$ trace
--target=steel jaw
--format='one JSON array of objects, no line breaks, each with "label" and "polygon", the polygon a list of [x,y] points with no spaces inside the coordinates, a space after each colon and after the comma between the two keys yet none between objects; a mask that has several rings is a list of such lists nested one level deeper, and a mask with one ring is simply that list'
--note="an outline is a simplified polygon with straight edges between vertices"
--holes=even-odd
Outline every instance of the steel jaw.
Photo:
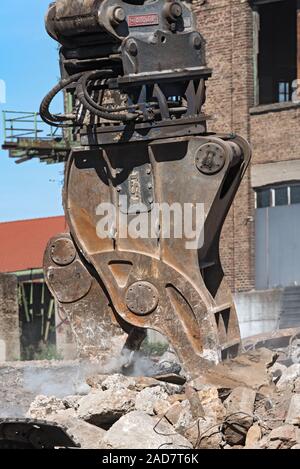
[{"label": "steel jaw", "polygon": [[[128,334],[127,347],[137,349],[144,337],[144,329],[153,329],[163,334],[175,351],[186,373],[193,378],[199,371],[239,352],[240,336],[238,321],[232,295],[224,277],[219,254],[220,235],[225,219],[249,162],[251,154],[249,144],[239,136],[208,136],[184,137],[146,142],[113,145],[92,149],[74,149],[66,166],[64,193],[64,207],[71,235],[66,234],[49,243],[45,256],[45,275],[50,289],[69,316],[75,335],[80,337],[80,348],[92,345],[87,338],[88,323],[91,317],[99,327],[93,346],[97,348],[105,336],[110,335],[112,326],[117,329],[119,325]],[[170,216],[170,229],[166,237],[162,207],[180,208],[190,207],[193,220],[199,203],[203,208],[203,223],[198,238],[202,242],[188,250],[189,236],[183,229],[180,237],[173,234],[176,227],[175,215]],[[99,227],[103,222],[104,208],[112,205],[116,210],[114,219],[108,218],[109,235],[104,237]],[[63,260],[55,257],[57,241],[62,244]],[[141,224],[151,226],[151,235],[141,232]]]}]

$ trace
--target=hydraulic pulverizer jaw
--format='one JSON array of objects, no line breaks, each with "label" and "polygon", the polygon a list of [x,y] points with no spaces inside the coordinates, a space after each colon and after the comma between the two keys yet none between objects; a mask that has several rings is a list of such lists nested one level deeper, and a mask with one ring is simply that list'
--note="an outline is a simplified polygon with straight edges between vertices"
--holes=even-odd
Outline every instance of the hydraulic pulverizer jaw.
[{"label": "hydraulic pulverizer jaw", "polygon": [[[240,332],[232,295],[224,277],[219,254],[220,234],[226,217],[250,160],[250,147],[243,138],[233,135],[224,136],[207,132],[207,117],[202,110],[205,99],[205,83],[211,74],[205,63],[205,42],[196,29],[194,16],[187,5],[179,1],[94,1],[74,2],[59,0],[50,7],[47,19],[47,30],[62,45],[61,56],[62,81],[46,96],[41,106],[41,114],[45,121],[72,129],[74,146],[65,168],[64,206],[70,234],[61,234],[50,241],[45,254],[45,275],[49,287],[70,323],[82,355],[97,354],[110,347],[113,336],[123,329],[128,335],[126,350],[138,350],[148,328],[163,333],[177,354],[184,369],[190,376],[196,376],[201,368],[207,367],[239,352]],[[51,99],[60,89],[65,89],[73,104],[71,113],[53,116],[49,109]]]}]

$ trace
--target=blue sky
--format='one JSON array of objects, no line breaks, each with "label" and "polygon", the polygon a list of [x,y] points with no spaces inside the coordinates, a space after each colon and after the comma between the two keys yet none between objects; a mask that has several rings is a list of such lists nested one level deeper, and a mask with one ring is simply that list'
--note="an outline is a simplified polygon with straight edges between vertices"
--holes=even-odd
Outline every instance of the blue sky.
[{"label": "blue sky", "polygon": [[[0,80],[4,80],[6,84],[6,103],[0,105],[1,115],[3,110],[37,111],[40,103],[45,94],[55,85],[59,77],[57,45],[47,34],[44,27],[44,15],[51,0],[1,0],[0,5]],[[13,160],[9,159],[6,151],[0,150],[0,222],[56,215],[63,214],[61,203],[62,175],[63,165],[51,165],[41,164],[38,159],[18,165]],[[1,118],[0,144],[3,144],[2,114]]]}]

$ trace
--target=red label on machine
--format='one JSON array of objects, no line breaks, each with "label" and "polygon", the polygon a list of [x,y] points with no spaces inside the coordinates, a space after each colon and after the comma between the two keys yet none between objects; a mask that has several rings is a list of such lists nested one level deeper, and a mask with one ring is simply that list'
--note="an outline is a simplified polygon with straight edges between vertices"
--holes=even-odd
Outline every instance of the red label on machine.
[{"label": "red label on machine", "polygon": [[159,23],[159,15],[157,14],[147,14],[145,15],[129,15],[128,18],[128,26],[131,27],[137,27],[153,25],[158,25]]}]

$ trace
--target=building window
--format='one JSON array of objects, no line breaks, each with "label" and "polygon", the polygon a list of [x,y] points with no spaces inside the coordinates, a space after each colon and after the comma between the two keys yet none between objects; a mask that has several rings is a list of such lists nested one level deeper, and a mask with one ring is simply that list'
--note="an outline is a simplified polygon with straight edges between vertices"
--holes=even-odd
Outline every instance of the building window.
[{"label": "building window", "polygon": [[253,3],[255,8],[257,29],[256,51],[257,55],[257,79],[256,104],[266,104],[287,102],[292,100],[293,88],[293,83],[297,78],[297,0],[258,0]]},{"label": "building window", "polygon": [[300,204],[300,183],[291,183],[287,185],[277,185],[260,188],[256,189],[255,191],[256,209],[271,207],[282,206]]},{"label": "building window", "polygon": [[287,102],[291,100],[291,90],[292,88],[290,83],[288,82],[279,82],[278,87],[278,101],[281,102]]}]

